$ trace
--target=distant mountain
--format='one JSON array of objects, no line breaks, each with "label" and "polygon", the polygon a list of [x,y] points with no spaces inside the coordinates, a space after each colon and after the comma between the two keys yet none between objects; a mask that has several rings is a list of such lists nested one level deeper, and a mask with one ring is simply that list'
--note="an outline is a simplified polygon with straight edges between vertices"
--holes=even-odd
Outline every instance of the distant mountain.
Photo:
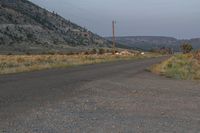
[{"label": "distant mountain", "polygon": [[[194,39],[187,40],[185,41],[188,41],[191,45],[192,44],[194,49],[200,49],[200,38],[192,38]],[[186,40],[184,40],[181,41],[184,41]]]},{"label": "distant mountain", "polygon": [[75,49],[81,49],[101,47],[107,47],[110,45],[108,41],[101,37],[91,32],[86,29],[79,26],[65,19],[54,12],[50,12],[38,6],[27,0],[0,0],[0,52],[19,52],[23,53],[26,52],[61,51],[67,51]]},{"label": "distant mountain", "polygon": [[[165,47],[172,48],[176,51],[180,51],[180,44],[181,44],[185,42],[191,43],[193,45],[194,49],[199,49],[200,47],[200,38],[193,39],[187,40],[179,40],[175,38],[170,37],[154,36],[127,36],[125,37],[116,37],[116,39],[117,43],[118,43],[125,46],[130,47],[134,49],[139,49],[147,51],[154,49],[159,48]],[[112,40],[112,37],[108,37],[105,39]]]}]

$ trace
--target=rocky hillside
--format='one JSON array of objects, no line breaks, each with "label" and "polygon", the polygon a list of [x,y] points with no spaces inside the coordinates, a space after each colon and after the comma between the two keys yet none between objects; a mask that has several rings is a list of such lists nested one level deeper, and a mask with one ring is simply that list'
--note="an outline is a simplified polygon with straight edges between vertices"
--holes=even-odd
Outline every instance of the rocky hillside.
[{"label": "rocky hillside", "polygon": [[97,35],[65,19],[54,12],[50,12],[26,0],[0,0],[0,53],[17,52],[23,53],[26,52],[32,52],[37,53],[51,51],[66,51],[84,49],[86,48],[107,47],[109,46],[109,42]]},{"label": "rocky hillside", "polygon": [[[183,40],[179,40],[175,38],[170,37],[148,36],[128,36],[126,37],[118,37],[116,38],[117,42],[121,44],[122,45],[127,46],[132,48],[137,49],[148,51],[153,49],[165,47],[172,48],[176,51],[180,51],[180,44],[184,43],[182,42],[187,42],[192,44],[195,50],[200,48],[200,39],[196,38],[197,39]],[[113,38],[109,37],[106,39],[110,40]]]}]

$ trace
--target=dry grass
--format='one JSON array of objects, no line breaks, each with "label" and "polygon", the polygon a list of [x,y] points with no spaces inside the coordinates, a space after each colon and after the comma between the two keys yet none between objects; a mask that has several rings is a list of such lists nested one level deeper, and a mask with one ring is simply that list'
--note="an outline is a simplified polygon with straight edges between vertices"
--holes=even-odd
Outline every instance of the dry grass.
[{"label": "dry grass", "polygon": [[0,74],[5,74],[22,72],[35,71],[44,69],[57,68],[74,66],[86,64],[90,64],[106,62],[112,61],[125,60],[135,59],[153,57],[158,56],[155,54],[151,54],[149,53],[145,55],[98,55],[0,55]]},{"label": "dry grass", "polygon": [[157,74],[165,75],[165,76],[178,79],[191,80],[199,80],[200,78],[200,64],[198,60],[194,58],[194,55],[192,54],[179,54],[181,55],[176,55],[165,61],[159,64],[155,65],[151,68],[151,71]]}]

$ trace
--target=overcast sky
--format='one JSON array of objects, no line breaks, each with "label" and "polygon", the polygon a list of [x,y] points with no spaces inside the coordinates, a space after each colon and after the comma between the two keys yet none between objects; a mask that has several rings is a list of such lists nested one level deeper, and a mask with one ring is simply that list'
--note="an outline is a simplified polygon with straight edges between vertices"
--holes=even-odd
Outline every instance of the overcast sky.
[{"label": "overcast sky", "polygon": [[30,0],[33,2],[41,6],[46,8],[51,11],[55,11],[62,16],[82,26],[87,28],[97,34],[104,36],[111,36],[111,20],[117,20],[116,30],[118,36],[128,36],[126,35],[135,36],[169,36],[179,38],[189,38],[200,37],[200,0]]}]

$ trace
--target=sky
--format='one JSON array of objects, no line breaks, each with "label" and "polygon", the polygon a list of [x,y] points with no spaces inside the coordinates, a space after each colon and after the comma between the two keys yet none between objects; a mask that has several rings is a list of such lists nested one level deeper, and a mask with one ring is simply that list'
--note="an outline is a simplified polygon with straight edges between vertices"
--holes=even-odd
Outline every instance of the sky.
[{"label": "sky", "polygon": [[164,36],[175,37],[179,39],[186,39],[200,37],[200,0],[29,0],[48,10],[56,12],[65,18],[82,26],[102,36],[112,36],[112,20],[116,20],[116,36]]}]

